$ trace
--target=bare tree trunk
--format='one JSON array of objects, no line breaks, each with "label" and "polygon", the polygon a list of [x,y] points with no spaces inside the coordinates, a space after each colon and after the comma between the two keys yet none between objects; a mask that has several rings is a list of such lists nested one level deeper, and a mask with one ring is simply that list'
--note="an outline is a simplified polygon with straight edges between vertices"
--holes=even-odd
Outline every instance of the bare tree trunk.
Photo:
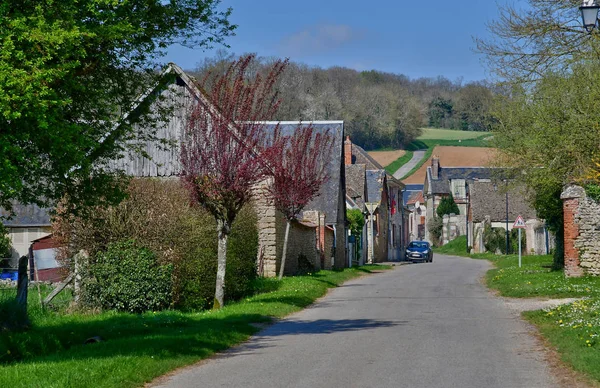
[{"label": "bare tree trunk", "polygon": [[216,282],[215,297],[213,307],[214,310],[224,307],[224,293],[225,285],[226,263],[228,232],[225,230],[223,221],[217,219],[218,243],[218,264]]},{"label": "bare tree trunk", "polygon": [[290,220],[286,220],[286,228],[284,240],[283,250],[281,262],[280,264],[279,279],[280,280],[282,279],[285,267],[286,258],[287,254],[287,250],[289,234],[291,222]]}]

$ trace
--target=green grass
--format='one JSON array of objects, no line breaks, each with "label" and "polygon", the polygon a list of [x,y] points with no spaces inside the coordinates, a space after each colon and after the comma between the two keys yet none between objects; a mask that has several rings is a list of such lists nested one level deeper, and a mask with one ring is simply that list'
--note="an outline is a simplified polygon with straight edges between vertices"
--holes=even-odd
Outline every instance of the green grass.
[{"label": "green grass", "polygon": [[577,371],[584,374],[597,382],[600,381],[600,315],[600,299],[594,297],[549,310],[543,310],[524,313],[525,318],[536,325],[541,333],[559,353],[562,360],[571,366]]},{"label": "green grass", "polygon": [[461,140],[435,139],[423,139],[425,140],[418,139],[414,141],[407,145],[406,150],[412,150],[412,151],[435,148],[437,146],[450,146],[473,147],[490,147],[489,140],[484,140],[491,135],[487,134],[476,138]]},{"label": "green grass", "polygon": [[[45,312],[31,316],[32,326],[29,330],[17,332],[0,331],[0,387],[137,387],[176,368],[191,364],[246,340],[259,329],[256,324],[265,324],[305,308],[326,293],[328,289],[375,269],[391,268],[382,266],[368,266],[340,271],[323,271],[307,276],[284,278],[281,282],[274,279],[262,279],[256,282],[256,294],[241,301],[230,304],[218,311],[193,312],[189,313],[170,311],[137,315],[111,312],[95,314]],[[97,336],[102,337],[102,342],[84,345],[84,340]]]},{"label": "green grass", "polygon": [[440,248],[435,249],[436,253],[449,254],[489,260],[495,264],[495,268],[486,273],[487,286],[498,291],[501,296],[520,298],[585,298],[573,303],[555,308],[524,313],[524,317],[537,326],[540,332],[559,353],[562,360],[578,371],[600,383],[600,310],[600,277],[565,278],[563,271],[552,270],[552,256],[522,256],[523,267],[518,268],[518,255],[501,255],[487,254],[465,255],[466,238],[462,237]]},{"label": "green grass", "polygon": [[385,167],[385,169],[388,173],[393,174],[400,168],[411,160],[413,156],[413,152],[411,151],[406,151],[406,153],[395,161],[393,162],[389,165]]},{"label": "green grass", "polygon": [[[478,138],[482,137],[482,132],[470,131],[452,130],[440,128],[422,128],[422,135],[418,137],[418,140],[462,140]],[[491,135],[489,133],[485,133],[485,137],[489,137]]]}]

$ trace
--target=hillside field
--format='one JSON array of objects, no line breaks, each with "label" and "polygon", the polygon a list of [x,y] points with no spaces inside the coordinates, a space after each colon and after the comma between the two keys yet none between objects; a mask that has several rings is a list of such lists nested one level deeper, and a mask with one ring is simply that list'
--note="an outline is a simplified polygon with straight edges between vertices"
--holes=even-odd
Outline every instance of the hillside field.
[{"label": "hillside field", "polygon": [[422,135],[417,138],[417,140],[459,140],[474,139],[483,137],[490,134],[486,133],[471,131],[466,131],[454,130],[435,128],[423,128],[422,131],[423,131]]},{"label": "hillside field", "polygon": [[391,151],[371,151],[367,153],[381,165],[381,166],[385,167],[391,164],[398,159],[406,154],[406,151],[402,150],[395,150]]},{"label": "hillside field", "polygon": [[[432,155],[439,156],[441,167],[488,167],[495,154],[496,150],[492,148],[477,147],[436,146],[433,150]],[[432,157],[429,157],[416,172],[407,178],[401,181],[406,184],[423,184],[425,179],[427,167],[431,165],[431,161]]]}]

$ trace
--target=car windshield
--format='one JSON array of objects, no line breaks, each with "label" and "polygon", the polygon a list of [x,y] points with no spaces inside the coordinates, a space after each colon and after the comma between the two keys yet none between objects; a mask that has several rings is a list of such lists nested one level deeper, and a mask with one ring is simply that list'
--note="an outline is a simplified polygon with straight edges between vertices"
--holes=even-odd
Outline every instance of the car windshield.
[{"label": "car windshield", "polygon": [[409,249],[412,248],[428,248],[428,243],[426,242],[411,242],[408,247]]}]

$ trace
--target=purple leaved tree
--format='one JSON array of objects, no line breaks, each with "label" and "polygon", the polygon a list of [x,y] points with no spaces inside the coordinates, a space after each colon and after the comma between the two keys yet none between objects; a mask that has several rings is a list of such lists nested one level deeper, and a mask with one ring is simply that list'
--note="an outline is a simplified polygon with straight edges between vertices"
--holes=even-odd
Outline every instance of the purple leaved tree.
[{"label": "purple leaved tree", "polygon": [[286,217],[286,228],[279,274],[279,279],[282,279],[286,260],[290,226],[307,204],[317,196],[322,185],[328,178],[326,168],[328,162],[327,157],[330,153],[333,141],[328,132],[323,133],[315,132],[314,127],[310,126],[299,126],[291,135],[282,135],[278,127],[272,137],[272,143],[268,153],[268,157],[271,168],[270,174],[274,180],[267,190],[274,203],[275,208],[281,212]]},{"label": "purple leaved tree", "polygon": [[250,68],[255,56],[245,56],[231,64],[224,74],[206,77],[202,85],[212,85],[206,94],[207,100],[200,99],[191,112],[181,147],[182,180],[190,192],[192,199],[210,212],[216,218],[218,237],[218,265],[213,309],[220,309],[224,304],[224,288],[228,237],[233,223],[239,211],[251,198],[253,186],[264,177],[266,164],[264,159],[263,144],[265,138],[264,121],[272,119],[279,106],[277,95],[274,85],[287,65],[287,61],[276,61],[265,75],[256,74],[250,77]]}]

